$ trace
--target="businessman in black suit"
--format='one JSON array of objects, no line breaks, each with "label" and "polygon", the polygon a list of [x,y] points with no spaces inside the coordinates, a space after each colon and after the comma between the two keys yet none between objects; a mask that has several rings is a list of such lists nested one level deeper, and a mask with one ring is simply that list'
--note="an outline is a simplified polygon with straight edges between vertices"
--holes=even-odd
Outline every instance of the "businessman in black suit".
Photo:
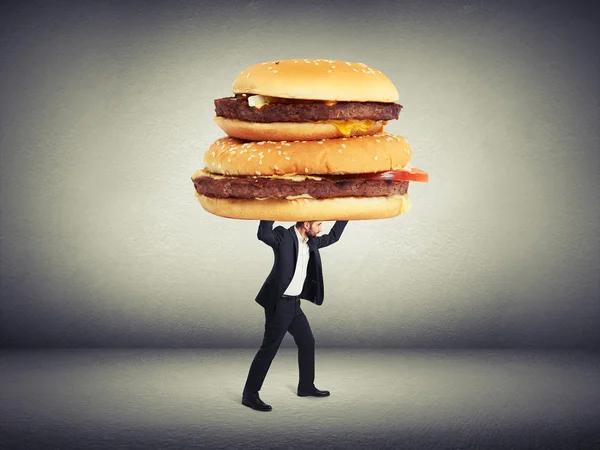
[{"label": "businessman in black suit", "polygon": [[322,397],[330,396],[330,392],[317,389],[314,384],[315,370],[315,341],[309,323],[300,306],[301,298],[319,305],[323,304],[324,292],[322,269],[319,249],[330,245],[338,241],[348,221],[336,221],[330,232],[322,236],[317,236],[321,231],[322,221],[299,222],[287,229],[280,226],[273,229],[273,221],[260,221],[257,237],[274,250],[274,266],[255,299],[265,310],[265,330],[262,343],[251,365],[242,396],[242,404],[259,411],[269,411],[273,408],[261,400],[258,393],[261,388],[269,368],[286,333],[289,332],[293,337],[298,348],[299,380],[297,395],[303,397],[307,396]]}]

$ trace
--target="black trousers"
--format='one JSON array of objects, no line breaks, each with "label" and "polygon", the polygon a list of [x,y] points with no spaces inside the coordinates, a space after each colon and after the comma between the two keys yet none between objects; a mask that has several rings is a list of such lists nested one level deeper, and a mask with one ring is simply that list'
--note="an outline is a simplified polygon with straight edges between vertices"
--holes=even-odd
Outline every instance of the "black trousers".
[{"label": "black trousers", "polygon": [[300,306],[300,300],[283,297],[271,308],[265,308],[265,328],[263,340],[260,348],[254,358],[250,368],[244,388],[244,395],[259,393],[267,373],[285,335],[287,331],[292,335],[298,348],[299,381],[298,388],[302,390],[309,390],[314,387],[315,369],[315,341],[309,323]]}]

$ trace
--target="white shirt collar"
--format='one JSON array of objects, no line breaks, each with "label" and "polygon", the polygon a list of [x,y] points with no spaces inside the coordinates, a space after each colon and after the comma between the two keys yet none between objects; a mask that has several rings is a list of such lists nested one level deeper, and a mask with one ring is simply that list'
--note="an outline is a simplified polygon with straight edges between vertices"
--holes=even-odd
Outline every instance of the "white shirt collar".
[{"label": "white shirt collar", "polygon": [[299,232],[296,226],[294,226],[294,229],[296,233],[297,237],[300,242],[304,244],[307,243],[308,238],[303,238],[301,234]]}]

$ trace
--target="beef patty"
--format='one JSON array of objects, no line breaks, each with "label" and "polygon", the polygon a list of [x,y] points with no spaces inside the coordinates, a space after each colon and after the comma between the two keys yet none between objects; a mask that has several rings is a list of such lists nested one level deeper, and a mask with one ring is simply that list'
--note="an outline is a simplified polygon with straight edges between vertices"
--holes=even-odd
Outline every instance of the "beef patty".
[{"label": "beef patty", "polygon": [[271,122],[299,122],[322,121],[335,119],[342,120],[392,120],[398,118],[402,106],[395,103],[361,102],[338,102],[330,106],[322,102],[278,103],[267,103],[260,108],[252,107],[248,104],[248,99],[244,96],[238,96],[218,99],[214,101],[217,116],[245,121],[266,123]]},{"label": "beef patty", "polygon": [[291,196],[299,196],[305,194],[317,199],[340,197],[362,197],[385,196],[396,194],[406,194],[409,181],[380,180],[353,178],[343,178],[343,176],[329,177],[323,177],[322,180],[306,179],[302,181],[296,181],[264,177],[246,177],[242,176],[234,177],[215,178],[208,176],[201,176],[193,179],[197,193],[208,197],[253,199],[254,198],[272,198],[281,199]]}]

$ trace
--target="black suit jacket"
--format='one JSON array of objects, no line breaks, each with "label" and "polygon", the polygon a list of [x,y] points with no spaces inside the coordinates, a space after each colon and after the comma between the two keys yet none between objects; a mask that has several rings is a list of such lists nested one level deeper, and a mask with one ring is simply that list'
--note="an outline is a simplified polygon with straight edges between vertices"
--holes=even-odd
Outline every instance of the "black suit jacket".
[{"label": "black suit jacket", "polygon": [[[296,266],[298,250],[298,239],[294,230],[295,225],[287,229],[281,226],[273,228],[273,221],[260,221],[257,235],[259,239],[271,247],[274,252],[274,265],[255,300],[265,308],[272,306],[283,294],[291,282]],[[322,236],[310,237],[307,242],[309,249],[309,259],[306,279],[300,297],[319,305],[323,304],[324,290],[322,268],[319,249],[335,243],[340,237],[348,221],[336,221],[330,232]]]}]

